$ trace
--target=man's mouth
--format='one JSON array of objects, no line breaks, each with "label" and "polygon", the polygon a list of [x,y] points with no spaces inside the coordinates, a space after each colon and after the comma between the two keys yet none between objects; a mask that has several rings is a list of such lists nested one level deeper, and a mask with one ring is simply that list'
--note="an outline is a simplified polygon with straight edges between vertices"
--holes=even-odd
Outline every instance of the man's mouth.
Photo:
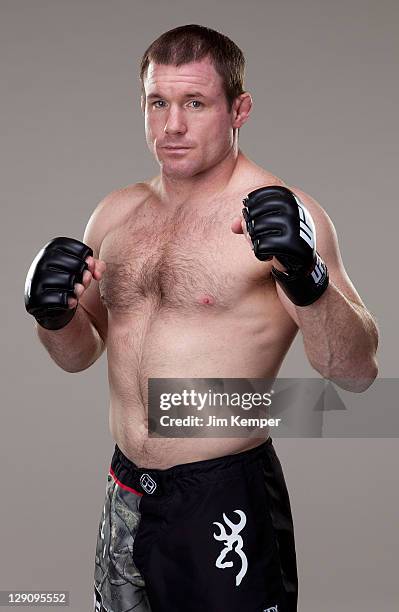
[{"label": "man's mouth", "polygon": [[172,154],[183,154],[190,150],[192,148],[190,147],[178,147],[172,146],[174,147],[168,146],[164,147],[161,148],[167,153]]}]

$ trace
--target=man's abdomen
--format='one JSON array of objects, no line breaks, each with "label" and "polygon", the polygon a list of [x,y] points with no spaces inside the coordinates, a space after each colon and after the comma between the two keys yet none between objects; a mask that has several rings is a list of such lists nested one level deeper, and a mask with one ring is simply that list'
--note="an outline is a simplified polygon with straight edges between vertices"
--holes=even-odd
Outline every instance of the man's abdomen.
[{"label": "man's abdomen", "polygon": [[253,303],[253,317],[232,311],[216,315],[197,316],[192,313],[154,312],[149,309],[138,314],[115,318],[110,317],[108,332],[108,365],[110,389],[110,428],[114,440],[126,455],[137,464],[165,468],[176,464],[207,459],[252,448],[268,437],[269,433],[267,428],[251,433],[251,437],[193,438],[147,438],[148,378],[182,378],[186,379],[217,378],[271,378],[275,377],[285,354],[295,335],[293,325],[281,325],[281,317],[277,326],[272,324],[274,317],[270,307],[260,321],[257,304]]}]

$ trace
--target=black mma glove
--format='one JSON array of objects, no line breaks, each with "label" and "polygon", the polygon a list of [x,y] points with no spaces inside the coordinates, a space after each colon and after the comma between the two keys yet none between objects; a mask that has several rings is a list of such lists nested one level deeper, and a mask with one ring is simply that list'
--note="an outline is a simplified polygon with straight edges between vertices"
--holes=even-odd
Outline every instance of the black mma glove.
[{"label": "black mma glove", "polygon": [[77,305],[73,308],[68,307],[68,296],[75,297],[74,284],[83,282],[83,271],[89,268],[85,260],[89,255],[93,256],[93,250],[80,241],[65,237],[56,237],[43,247],[36,256],[31,265],[28,272],[25,285],[25,306],[28,313],[34,316],[39,324],[43,327],[50,330],[57,330],[63,328],[73,317],[77,309]]},{"label": "black mma glove", "polygon": [[273,276],[293,303],[298,306],[306,306],[316,301],[327,288],[329,281],[327,267],[316,250],[316,234],[313,220],[309,212],[296,195],[286,187],[278,186],[269,186],[253,190],[243,201],[244,206],[243,215],[256,257],[262,261],[270,260],[274,255],[287,269],[287,273],[277,270],[273,265],[272,270]]}]

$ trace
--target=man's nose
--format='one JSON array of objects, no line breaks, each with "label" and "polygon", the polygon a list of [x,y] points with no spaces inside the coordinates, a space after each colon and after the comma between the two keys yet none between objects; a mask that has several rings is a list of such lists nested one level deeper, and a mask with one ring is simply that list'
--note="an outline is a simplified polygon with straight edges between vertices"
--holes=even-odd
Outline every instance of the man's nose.
[{"label": "man's nose", "polygon": [[185,133],[187,129],[185,121],[184,112],[182,109],[175,107],[171,107],[168,114],[166,123],[164,129],[165,133],[170,134]]}]

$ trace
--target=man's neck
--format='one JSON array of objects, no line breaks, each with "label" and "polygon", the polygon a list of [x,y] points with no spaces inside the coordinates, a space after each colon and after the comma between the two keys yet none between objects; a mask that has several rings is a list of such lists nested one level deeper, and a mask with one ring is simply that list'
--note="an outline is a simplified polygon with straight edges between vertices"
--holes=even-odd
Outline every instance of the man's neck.
[{"label": "man's neck", "polygon": [[230,151],[228,155],[216,165],[205,172],[186,178],[169,176],[162,173],[155,179],[153,184],[161,200],[166,204],[171,204],[174,206],[179,206],[188,200],[192,201],[196,195],[202,199],[214,197],[224,191],[228,186],[239,164],[244,161],[245,157],[239,149],[235,151]]}]

